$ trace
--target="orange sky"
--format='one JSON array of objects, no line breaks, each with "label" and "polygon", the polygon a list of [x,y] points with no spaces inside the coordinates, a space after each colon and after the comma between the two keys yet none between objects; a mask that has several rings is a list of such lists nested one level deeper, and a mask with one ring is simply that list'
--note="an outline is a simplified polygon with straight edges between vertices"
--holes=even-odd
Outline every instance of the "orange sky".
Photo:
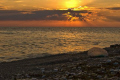
[{"label": "orange sky", "polygon": [[[76,21],[72,22],[66,21],[0,21],[0,23],[1,27],[120,27],[119,24],[120,26],[120,22],[111,22],[113,23],[101,21],[99,22],[94,22],[88,23],[81,21]],[[49,26],[48,25],[49,23]]]},{"label": "orange sky", "polygon": [[16,27],[30,27],[28,26],[33,27],[35,26],[40,27],[120,27],[120,14],[119,16],[120,10],[120,1],[116,0],[60,0],[62,1],[54,0],[15,0],[0,0],[0,27],[7,27],[11,26]]}]

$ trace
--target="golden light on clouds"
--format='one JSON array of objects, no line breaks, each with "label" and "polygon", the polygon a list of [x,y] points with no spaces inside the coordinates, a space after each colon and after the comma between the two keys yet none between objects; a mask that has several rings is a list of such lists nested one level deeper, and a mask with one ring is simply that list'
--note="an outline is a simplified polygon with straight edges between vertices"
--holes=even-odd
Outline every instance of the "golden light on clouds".
[{"label": "golden light on clouds", "polygon": [[86,5],[90,3],[94,1],[92,0],[59,0],[61,1],[57,0],[33,0],[35,1],[31,0],[0,0],[0,6],[8,7],[6,8],[9,10],[30,10],[28,9],[33,10],[31,9],[36,10],[34,9],[38,10],[36,9],[41,9],[41,7],[45,9],[47,8],[52,9],[60,9],[75,8],[81,6],[88,6]]},{"label": "golden light on clouds", "polygon": [[78,8],[80,6],[84,6],[88,5],[88,4],[93,2],[95,0],[66,0],[62,2],[66,2],[64,4],[65,6],[63,7],[68,8]]},{"label": "golden light on clouds", "polygon": [[68,8],[72,8],[77,7],[79,6],[78,1],[74,0],[70,0],[65,2],[65,6]]}]

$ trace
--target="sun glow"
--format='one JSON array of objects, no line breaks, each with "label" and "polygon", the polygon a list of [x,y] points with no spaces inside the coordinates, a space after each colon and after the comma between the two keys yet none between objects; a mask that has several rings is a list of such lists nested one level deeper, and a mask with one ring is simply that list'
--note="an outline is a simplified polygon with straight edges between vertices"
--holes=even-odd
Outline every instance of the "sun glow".
[{"label": "sun glow", "polygon": [[70,0],[65,3],[65,4],[67,8],[71,8],[78,7],[78,2],[75,0]]}]

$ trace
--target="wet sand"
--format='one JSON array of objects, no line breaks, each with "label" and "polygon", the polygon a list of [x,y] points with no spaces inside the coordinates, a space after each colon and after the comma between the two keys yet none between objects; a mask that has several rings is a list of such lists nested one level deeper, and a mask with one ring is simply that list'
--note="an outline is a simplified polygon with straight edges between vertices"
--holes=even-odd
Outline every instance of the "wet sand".
[{"label": "wet sand", "polygon": [[108,52],[109,56],[108,57],[96,58],[92,58],[88,57],[87,52],[87,51],[74,54],[75,53],[68,53],[64,54],[52,55],[44,57],[41,57],[29,59],[19,60],[20,61],[6,62],[0,63],[0,80],[20,80],[116,80],[120,79],[120,48],[112,47],[107,47],[109,48],[105,48]]}]

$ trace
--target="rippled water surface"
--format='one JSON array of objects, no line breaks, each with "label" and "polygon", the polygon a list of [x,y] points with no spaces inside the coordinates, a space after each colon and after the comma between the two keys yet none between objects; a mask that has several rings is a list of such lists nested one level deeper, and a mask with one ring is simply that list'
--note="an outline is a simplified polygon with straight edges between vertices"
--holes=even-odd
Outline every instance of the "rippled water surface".
[{"label": "rippled water surface", "polygon": [[55,54],[71,52],[75,52],[84,51],[89,49],[92,47],[102,47],[100,48],[106,47],[112,44],[119,44],[120,42],[120,28],[49,28],[42,28],[34,27],[24,28],[16,27],[18,28],[12,27],[2,28],[1,26],[0,31],[0,61],[9,61],[21,59],[35,57],[44,56],[50,54]]}]

